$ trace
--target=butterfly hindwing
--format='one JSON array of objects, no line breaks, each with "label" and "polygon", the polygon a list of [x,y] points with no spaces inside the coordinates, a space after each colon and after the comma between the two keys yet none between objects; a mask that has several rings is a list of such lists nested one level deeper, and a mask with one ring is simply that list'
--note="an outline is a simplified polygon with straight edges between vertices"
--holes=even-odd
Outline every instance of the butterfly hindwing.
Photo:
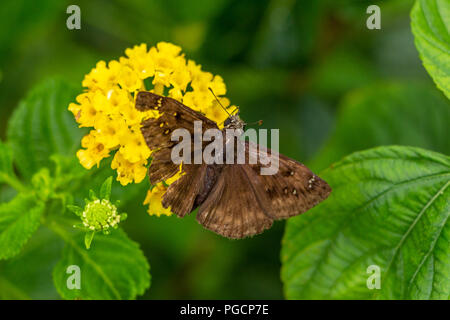
[{"label": "butterfly hindwing", "polygon": [[[251,143],[246,143],[246,155],[247,163],[250,158],[259,160],[254,164],[242,164],[226,165],[223,169],[205,202],[200,207],[196,218],[205,228],[229,238],[241,238],[258,234],[271,226],[273,220],[288,218],[305,212],[326,198],[332,190],[327,183],[311,172],[307,167],[300,163],[263,147],[257,148],[255,144],[250,148]],[[278,161],[279,165],[278,171],[271,175],[261,175],[261,169],[264,165],[259,161],[262,151],[264,157],[271,156],[273,161]]]},{"label": "butterfly hindwing", "polygon": [[272,224],[272,219],[266,215],[254,192],[250,181],[247,177],[243,168],[245,165],[234,164],[234,165],[225,165],[218,179],[208,196],[206,200],[199,208],[197,215],[198,222],[208,229],[221,235],[229,238],[238,239],[258,234],[269,228]]}]

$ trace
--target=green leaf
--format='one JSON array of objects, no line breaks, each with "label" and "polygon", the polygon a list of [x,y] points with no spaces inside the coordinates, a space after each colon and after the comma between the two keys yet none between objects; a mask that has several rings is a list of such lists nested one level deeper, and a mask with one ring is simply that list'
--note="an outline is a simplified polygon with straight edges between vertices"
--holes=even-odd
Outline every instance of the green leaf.
[{"label": "green leaf", "polygon": [[91,244],[95,234],[95,231],[92,231],[85,233],[85,237],[84,240],[86,248],[86,249],[90,249]]},{"label": "green leaf", "polygon": [[44,210],[44,203],[36,200],[36,198],[32,195],[20,194],[8,203],[0,204],[0,259],[8,259],[19,253],[24,244],[26,243],[39,226],[41,216]]},{"label": "green leaf", "polygon": [[34,191],[41,200],[46,201],[54,194],[54,181],[50,175],[50,171],[46,168],[42,168],[32,176],[31,180],[31,184]]},{"label": "green leaf", "polygon": [[12,152],[11,148],[7,145],[0,141],[0,182],[5,182],[10,177],[14,176],[12,162]]},{"label": "green leaf", "polygon": [[[55,267],[53,272],[54,284],[61,296],[65,299],[73,299],[77,298],[88,299],[135,299],[137,295],[142,295],[150,284],[149,265],[138,244],[128,238],[122,230],[113,230],[110,235],[97,234],[95,242],[89,250],[85,250],[84,233],[79,233],[73,238],[66,239],[66,244],[62,258]],[[66,273],[67,267],[71,265],[76,265],[80,267],[81,275],[81,289],[75,289],[71,290],[67,288],[67,280],[70,275]]]},{"label": "green leaf", "polygon": [[89,196],[90,200],[96,200],[98,199],[95,192],[91,189],[89,191]]},{"label": "green leaf", "polygon": [[[19,192],[26,191],[26,188],[17,177],[14,172],[13,167],[13,158],[12,151],[10,146],[0,141],[0,184],[5,183]],[[7,191],[1,191],[6,192]]]},{"label": "green leaf", "polygon": [[438,87],[443,91],[448,98],[450,98],[450,34],[450,2],[447,0],[417,0],[411,12],[411,23],[412,31],[415,37],[415,44],[426,69],[433,79]]},{"label": "green leaf", "polygon": [[22,191],[26,191],[26,188],[18,178],[14,172],[13,165],[13,157],[12,150],[10,146],[0,141],[0,184],[5,183],[16,190],[20,192]]},{"label": "green leaf", "polygon": [[[450,210],[450,157],[418,148],[393,146],[376,148],[350,155],[332,166],[321,175],[334,190],[329,198],[321,204],[303,215],[290,219],[287,223],[282,250],[282,276],[286,298],[294,299],[448,299],[450,295],[450,225],[448,221]],[[379,265],[381,272],[381,289],[368,289],[366,282],[371,274],[366,273],[370,265]]]},{"label": "green leaf", "polygon": [[63,155],[73,155],[76,150],[79,146],[83,131],[78,128],[71,113],[67,110],[69,103],[74,101],[78,89],[60,80],[53,79],[43,82],[32,90],[25,99],[21,101],[10,120],[7,135],[10,142],[18,169],[23,176],[29,178],[42,167],[50,167],[51,163],[50,156],[56,153]]},{"label": "green leaf", "polygon": [[11,259],[4,261],[0,261],[0,299],[58,299],[59,296],[53,284],[52,277],[52,270],[54,266],[60,259],[61,253],[64,246],[64,242],[47,228],[41,226],[27,243],[19,254]]},{"label": "green leaf", "polygon": [[23,291],[5,278],[1,275],[0,276],[0,300],[31,300],[31,298]]},{"label": "green leaf", "polygon": [[112,176],[108,178],[107,178],[103,184],[102,185],[100,191],[100,198],[110,200],[111,193],[112,181],[113,177]]},{"label": "green leaf", "polygon": [[450,102],[434,88],[416,83],[389,83],[380,84],[354,91],[345,98],[339,111],[336,127],[329,140],[310,166],[317,171],[324,169],[332,163],[353,152],[383,145],[407,145],[428,149],[450,155],[450,139],[448,139],[448,120],[450,116]]},{"label": "green leaf", "polygon": [[66,207],[72,212],[76,214],[77,216],[81,216],[83,212],[83,209],[77,206],[73,205],[67,205]]}]

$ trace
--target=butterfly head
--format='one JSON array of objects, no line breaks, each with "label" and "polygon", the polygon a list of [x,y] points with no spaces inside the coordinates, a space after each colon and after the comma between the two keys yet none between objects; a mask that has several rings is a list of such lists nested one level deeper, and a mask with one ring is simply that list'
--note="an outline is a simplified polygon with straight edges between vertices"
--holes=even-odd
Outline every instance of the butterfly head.
[{"label": "butterfly head", "polygon": [[224,124],[224,128],[229,129],[240,129],[244,130],[245,128],[245,122],[242,120],[240,118],[238,114],[234,115],[230,115],[225,121]]}]

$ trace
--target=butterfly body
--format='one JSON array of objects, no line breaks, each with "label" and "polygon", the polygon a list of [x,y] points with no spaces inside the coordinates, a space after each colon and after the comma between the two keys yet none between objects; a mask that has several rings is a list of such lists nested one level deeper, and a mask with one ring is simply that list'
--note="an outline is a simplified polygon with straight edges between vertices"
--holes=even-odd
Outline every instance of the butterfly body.
[{"label": "butterfly body", "polygon": [[[227,145],[231,142],[226,133],[227,129],[244,130],[245,124],[237,115],[231,115],[224,123],[222,133],[224,144],[223,151],[217,157],[223,160],[216,163],[182,164],[182,175],[170,185],[163,197],[162,204],[180,217],[184,217],[198,207],[197,219],[204,227],[225,237],[236,239],[247,237],[260,233],[271,226],[274,220],[283,219],[303,213],[328,197],[331,190],[327,183],[314,174],[302,164],[281,154],[249,142],[244,142],[245,163],[226,163]],[[136,99],[136,108],[141,111],[155,110],[160,113],[160,117],[144,120],[141,129],[145,140],[152,152],[152,162],[149,168],[149,177],[152,185],[174,176],[179,170],[179,165],[172,161],[171,152],[177,142],[171,140],[170,135],[175,129],[182,128],[194,134],[194,121],[201,121],[203,133],[209,129],[218,129],[217,124],[204,116],[173,99],[146,92],[139,92]],[[261,175],[261,169],[267,166],[261,155],[270,156],[279,162],[278,171],[272,175]],[[192,140],[193,153],[201,151],[206,147],[204,142],[196,146]],[[249,159],[258,159],[250,163]]]},{"label": "butterfly body", "polygon": [[238,129],[244,130],[245,128],[245,122],[240,119],[239,115],[230,115],[224,122],[224,129],[235,129],[240,130]]}]

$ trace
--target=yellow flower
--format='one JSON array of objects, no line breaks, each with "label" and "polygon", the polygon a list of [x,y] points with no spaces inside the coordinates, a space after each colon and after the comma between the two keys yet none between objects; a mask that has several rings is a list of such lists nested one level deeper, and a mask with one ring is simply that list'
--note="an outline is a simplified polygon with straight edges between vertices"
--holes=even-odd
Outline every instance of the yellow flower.
[{"label": "yellow flower", "polygon": [[136,131],[140,129],[138,128],[127,130],[127,132],[122,139],[124,139],[119,151],[125,159],[132,163],[140,162],[143,159],[148,159],[150,155],[150,150],[147,146],[143,137],[141,134],[136,134]]},{"label": "yellow flower", "polygon": [[[135,109],[135,97],[138,91],[145,90],[162,95],[166,93],[171,97],[178,100],[194,110],[202,112],[217,123],[221,129],[228,115],[219,105],[209,90],[211,88],[226,108],[231,103],[225,97],[226,87],[221,77],[202,70],[200,65],[191,60],[186,59],[179,46],[166,42],[159,42],[156,46],[148,49],[146,43],[125,50],[125,56],[109,62],[101,61],[87,74],[81,84],[87,89],[76,98],[76,103],[71,103],[68,108],[74,116],[80,127],[88,127],[93,129],[82,140],[82,148],[76,153],[80,163],[87,169],[100,164],[101,160],[110,156],[114,156],[111,166],[117,173],[117,179],[123,185],[141,182],[146,176],[148,160],[152,151],[147,147],[140,130],[140,124],[145,119],[160,116],[156,111],[140,112]],[[155,214],[170,214],[170,210],[162,208],[161,199],[166,187],[180,176],[181,172],[165,182],[153,187],[148,193],[145,203],[150,204],[149,211]],[[232,113],[236,112],[236,107],[231,106],[227,109]]]},{"label": "yellow flower", "polygon": [[164,208],[162,205],[162,198],[167,189],[168,188],[162,184],[164,183],[160,183],[156,185],[150,190],[149,190],[143,204],[148,206],[147,212],[151,215],[155,215],[159,217],[161,215],[165,215],[170,216],[172,213],[169,208]]},{"label": "yellow flower", "polygon": [[[212,101],[213,106],[212,107],[207,109],[205,113],[208,118],[214,121],[219,124],[219,128],[223,126],[224,118],[225,120],[228,116],[227,112],[222,108],[216,100]],[[221,105],[226,108],[230,105],[230,101],[226,98],[219,98]],[[232,108],[229,110],[227,109],[229,113],[234,113],[234,111],[237,111],[237,108]]]},{"label": "yellow flower", "polygon": [[124,66],[121,70],[120,74],[119,83],[120,86],[130,92],[132,92],[136,91],[140,89],[144,89],[143,86],[142,79],[140,79],[139,75],[136,71],[131,68],[127,66]]},{"label": "yellow flower", "polygon": [[91,131],[89,134],[83,137],[81,143],[83,148],[87,149],[82,149],[77,152],[77,156],[81,164],[87,169],[91,169],[94,165],[98,166],[101,160],[109,156],[109,149],[106,148],[105,145],[98,140],[96,131]]},{"label": "yellow flower", "polygon": [[148,53],[146,44],[142,44],[135,47],[131,49],[131,48],[125,50],[125,54],[129,57],[127,58],[122,57],[120,61],[124,64],[130,65],[132,69],[136,71],[140,79],[145,79],[154,75],[154,61],[150,58]]},{"label": "yellow flower", "polygon": [[182,164],[180,164],[178,173],[173,176],[163,183],[159,183],[149,190],[148,191],[145,199],[143,204],[145,205],[148,204],[149,206],[147,212],[151,215],[157,215],[158,217],[162,214],[170,216],[172,213],[169,206],[167,209],[162,206],[162,198],[166,191],[168,186],[177,180],[183,174],[182,169]]},{"label": "yellow flower", "polygon": [[126,185],[134,181],[137,183],[141,182],[145,178],[147,171],[146,165],[148,160],[144,159],[137,162],[133,163],[124,158],[123,154],[120,152],[116,152],[110,168],[117,170],[118,175],[117,179],[122,185]]}]

